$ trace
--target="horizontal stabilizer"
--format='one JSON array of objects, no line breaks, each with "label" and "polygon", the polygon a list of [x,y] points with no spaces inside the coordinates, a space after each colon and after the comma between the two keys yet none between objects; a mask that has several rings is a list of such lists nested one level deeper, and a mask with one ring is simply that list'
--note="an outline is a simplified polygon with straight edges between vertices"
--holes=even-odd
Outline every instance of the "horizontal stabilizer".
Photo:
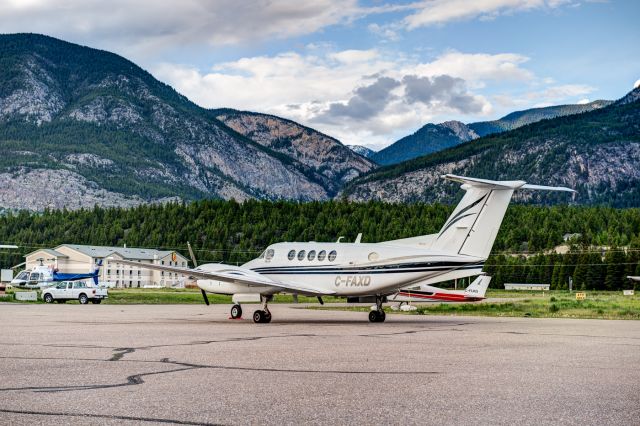
[{"label": "horizontal stabilizer", "polygon": [[515,190],[519,189],[542,190],[553,191],[576,192],[575,190],[565,187],[556,187],[537,185],[528,184],[524,181],[519,180],[517,181],[496,181],[484,179],[466,177],[449,174],[441,176],[445,179],[468,185],[474,187],[489,189],[510,189]]}]

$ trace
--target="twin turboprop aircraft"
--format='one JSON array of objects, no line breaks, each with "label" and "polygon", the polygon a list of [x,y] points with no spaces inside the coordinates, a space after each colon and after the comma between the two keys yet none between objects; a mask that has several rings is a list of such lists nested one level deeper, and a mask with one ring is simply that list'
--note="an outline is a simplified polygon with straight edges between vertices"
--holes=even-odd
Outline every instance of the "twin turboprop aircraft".
[{"label": "twin turboprop aircraft", "polygon": [[[382,306],[385,297],[416,285],[424,286],[455,279],[479,275],[489,255],[514,190],[525,189],[576,192],[569,188],[529,185],[522,181],[495,181],[464,177],[447,174],[444,178],[461,184],[466,193],[438,233],[377,243],[361,243],[359,238],[353,243],[284,242],[271,245],[257,258],[239,267],[225,264],[206,264],[193,268],[152,265],[123,260],[114,260],[118,263],[145,268],[178,273],[195,277],[208,305],[207,292],[219,294],[234,295],[234,300],[259,295],[263,306],[252,314],[254,323],[269,323],[272,317],[267,305],[275,293],[289,293],[316,296],[322,301],[321,296],[375,296],[377,306],[368,313],[370,322],[382,322],[386,319]],[[242,315],[242,306],[237,302],[231,309],[231,316],[236,319]]]}]

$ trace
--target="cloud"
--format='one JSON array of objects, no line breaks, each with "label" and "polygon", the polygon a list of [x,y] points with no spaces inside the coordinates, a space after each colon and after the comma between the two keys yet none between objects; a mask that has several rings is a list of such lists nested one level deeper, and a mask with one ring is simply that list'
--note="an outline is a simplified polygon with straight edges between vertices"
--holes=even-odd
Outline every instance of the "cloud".
[{"label": "cloud", "polygon": [[228,107],[279,115],[318,129],[347,143],[387,144],[427,123],[456,119],[464,121],[487,119],[510,112],[513,106],[525,108],[541,103],[575,102],[577,96],[583,98],[594,89],[583,85],[562,85],[552,80],[537,77],[525,67],[529,58],[515,53],[477,54],[448,51],[428,61],[422,61],[395,51],[369,50],[333,50],[328,46],[313,46],[299,52],[286,52],[271,56],[253,56],[219,64],[206,71],[184,65],[166,63],[152,68],[152,73],[203,107]]},{"label": "cloud", "polygon": [[414,5],[416,11],[405,17],[402,22],[407,29],[411,30],[419,27],[444,24],[448,22],[477,18],[485,20],[494,18],[500,15],[537,9],[553,9],[565,4],[574,3],[570,0],[427,0]]},{"label": "cloud", "polygon": [[464,80],[460,78],[455,78],[448,75],[441,75],[430,78],[428,77],[420,77],[413,75],[408,75],[403,77],[403,82],[405,86],[405,99],[409,104],[422,103],[426,105],[432,105],[439,103],[454,110],[467,114],[481,113],[486,104],[486,100],[478,96],[473,95],[467,91],[466,85]]},{"label": "cloud", "polygon": [[261,41],[270,38],[282,38],[313,33],[331,25],[348,22],[366,12],[359,8],[356,0],[316,0],[312,2],[281,0],[256,0],[250,1],[224,0],[192,0],[170,1],[146,0],[112,0],[108,1],[96,0],[14,0],[0,3],[0,26],[3,32],[37,32],[107,48],[116,47],[118,51],[130,52],[145,49],[162,49],[190,44],[199,45],[205,44],[218,45]]},{"label": "cloud", "polygon": [[330,121],[335,118],[345,119],[365,120],[374,117],[385,109],[389,103],[396,97],[392,94],[392,90],[400,86],[401,82],[389,77],[379,77],[374,83],[355,89],[354,94],[346,104],[340,103],[331,103],[326,111],[316,118],[317,121],[322,121],[328,119]]}]

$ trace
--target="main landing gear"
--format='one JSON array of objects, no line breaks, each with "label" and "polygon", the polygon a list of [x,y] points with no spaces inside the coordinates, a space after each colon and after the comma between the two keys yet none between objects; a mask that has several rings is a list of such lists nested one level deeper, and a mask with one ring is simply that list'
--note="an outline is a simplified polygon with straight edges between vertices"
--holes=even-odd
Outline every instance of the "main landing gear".
[{"label": "main landing gear", "polygon": [[268,309],[268,303],[272,298],[272,296],[267,296],[261,295],[262,306],[262,310],[256,310],[253,314],[253,321],[256,323],[267,323],[271,322],[272,317],[270,312]]},{"label": "main landing gear", "polygon": [[371,310],[369,314],[369,321],[372,322],[384,322],[386,318],[386,315],[383,309],[382,304],[383,300],[382,296],[376,296],[376,308],[375,310]]},{"label": "main landing gear", "polygon": [[232,306],[230,314],[232,319],[236,319],[241,318],[242,314],[242,308],[240,304],[236,304]]}]

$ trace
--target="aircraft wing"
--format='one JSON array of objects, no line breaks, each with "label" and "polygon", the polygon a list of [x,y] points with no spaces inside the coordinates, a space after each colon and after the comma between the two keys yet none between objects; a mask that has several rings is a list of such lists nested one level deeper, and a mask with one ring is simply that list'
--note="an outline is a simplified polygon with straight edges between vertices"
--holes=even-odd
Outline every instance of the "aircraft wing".
[{"label": "aircraft wing", "polygon": [[191,276],[197,279],[210,280],[215,280],[225,282],[242,284],[250,286],[270,286],[277,287],[285,291],[316,296],[323,295],[331,295],[336,292],[301,284],[284,281],[278,281],[246,268],[231,265],[221,264],[215,264],[215,270],[210,270],[202,266],[195,268],[190,268],[142,263],[135,261],[116,259],[108,259],[113,262],[147,269],[172,272]]}]

